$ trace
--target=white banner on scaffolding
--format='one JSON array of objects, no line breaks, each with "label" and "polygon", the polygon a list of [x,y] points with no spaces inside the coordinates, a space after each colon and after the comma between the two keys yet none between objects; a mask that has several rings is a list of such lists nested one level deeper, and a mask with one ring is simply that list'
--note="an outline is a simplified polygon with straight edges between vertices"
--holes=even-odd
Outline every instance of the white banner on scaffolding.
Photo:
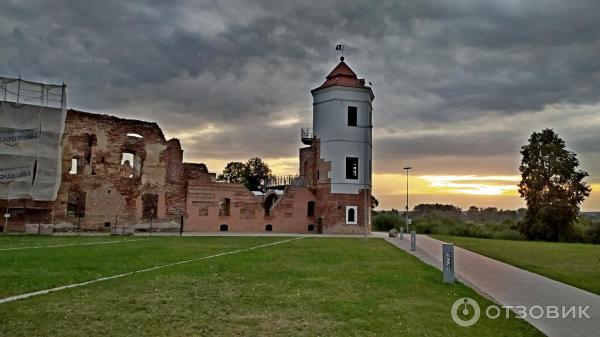
[{"label": "white banner on scaffolding", "polygon": [[64,130],[66,110],[62,108],[54,108],[43,106],[0,101],[0,199],[30,199],[44,201],[52,201],[56,198],[61,179],[61,142]]}]

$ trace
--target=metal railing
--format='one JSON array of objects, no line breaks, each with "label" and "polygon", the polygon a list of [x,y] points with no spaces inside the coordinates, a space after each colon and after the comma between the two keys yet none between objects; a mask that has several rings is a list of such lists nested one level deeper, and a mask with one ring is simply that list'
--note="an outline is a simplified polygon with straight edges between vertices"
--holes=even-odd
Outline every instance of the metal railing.
[{"label": "metal railing", "polygon": [[312,143],[312,140],[314,136],[313,130],[309,128],[301,128],[301,140],[304,144],[309,145]]},{"label": "metal railing", "polygon": [[58,85],[46,84],[35,82],[27,81],[20,78],[16,78],[0,77],[0,100],[8,102],[37,105],[54,108],[66,108],[66,84]]},{"label": "metal railing", "polygon": [[285,176],[275,176],[265,181],[265,188],[283,187],[287,186],[302,187],[308,187],[307,180],[304,176],[292,175]]}]

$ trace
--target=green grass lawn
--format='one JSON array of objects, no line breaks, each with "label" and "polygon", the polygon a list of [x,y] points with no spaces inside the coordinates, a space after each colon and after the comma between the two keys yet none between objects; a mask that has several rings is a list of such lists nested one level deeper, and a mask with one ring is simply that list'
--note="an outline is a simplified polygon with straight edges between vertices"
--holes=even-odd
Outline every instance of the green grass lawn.
[{"label": "green grass lawn", "polygon": [[502,240],[485,239],[439,235],[430,235],[439,240],[453,243],[458,246],[515,266],[594,293],[600,295],[600,245],[567,243],[558,243]]},{"label": "green grass lawn", "polygon": [[[17,301],[0,304],[0,336],[383,336],[542,336],[539,332],[524,321],[513,318],[492,320],[483,318],[473,327],[461,328],[450,319],[450,307],[457,298],[466,297],[476,299],[482,307],[490,303],[462,284],[442,285],[440,272],[380,239],[370,239],[366,245],[362,239],[344,238],[306,238],[280,244],[132,275]],[[0,298],[93,279],[168,263],[242,249],[291,238],[263,237],[153,237],[133,242],[0,251]],[[0,249],[18,246],[114,240],[119,238],[70,238],[0,237]]]}]

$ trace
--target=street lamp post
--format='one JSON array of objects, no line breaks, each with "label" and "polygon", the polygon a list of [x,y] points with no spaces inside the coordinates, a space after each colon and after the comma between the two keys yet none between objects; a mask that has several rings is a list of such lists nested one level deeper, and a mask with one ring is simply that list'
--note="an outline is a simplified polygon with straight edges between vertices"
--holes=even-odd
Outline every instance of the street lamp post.
[{"label": "street lamp post", "polygon": [[402,169],[406,170],[406,210],[405,217],[406,231],[408,234],[409,230],[409,220],[408,216],[409,208],[409,195],[408,184],[409,170],[413,168],[411,167],[405,167]]}]

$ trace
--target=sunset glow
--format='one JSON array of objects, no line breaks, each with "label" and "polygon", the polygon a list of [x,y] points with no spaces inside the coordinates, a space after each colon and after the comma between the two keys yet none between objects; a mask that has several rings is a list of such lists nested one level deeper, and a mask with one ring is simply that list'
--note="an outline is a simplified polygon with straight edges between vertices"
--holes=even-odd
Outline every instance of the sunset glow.
[{"label": "sunset glow", "polygon": [[429,175],[427,176],[420,176],[419,178],[427,181],[430,186],[435,188],[439,192],[454,193],[476,195],[492,195],[515,194],[517,190],[517,184],[519,180],[519,176],[484,176],[468,175],[446,176],[437,176]]}]

